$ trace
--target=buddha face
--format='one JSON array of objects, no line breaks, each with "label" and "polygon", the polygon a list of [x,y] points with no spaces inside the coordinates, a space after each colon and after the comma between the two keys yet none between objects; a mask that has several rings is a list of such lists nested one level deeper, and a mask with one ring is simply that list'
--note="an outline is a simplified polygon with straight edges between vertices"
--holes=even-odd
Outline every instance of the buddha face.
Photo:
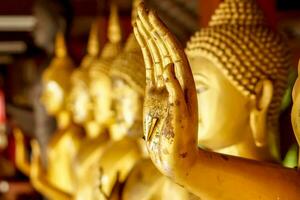
[{"label": "buddha face", "polygon": [[83,124],[88,121],[91,120],[91,111],[92,107],[88,90],[86,84],[83,83],[78,81],[78,82],[73,84],[72,87],[69,98],[69,107],[73,114],[73,118],[75,122],[79,124]]},{"label": "buddha face", "polygon": [[116,121],[112,128],[113,136],[114,138],[118,139],[124,136],[125,134],[136,135],[142,134],[142,110],[143,100],[138,92],[133,89],[128,83],[121,79],[117,78],[113,80],[113,106],[116,112]]},{"label": "buddha face", "polygon": [[100,124],[105,124],[111,119],[112,115],[111,107],[112,99],[111,88],[112,90],[110,77],[109,77],[103,73],[96,73],[98,74],[91,78],[90,86],[90,93],[93,104],[93,116],[95,121]]},{"label": "buddha face", "polygon": [[51,80],[50,81],[44,82],[42,96],[41,95],[41,100],[44,105],[47,112],[51,115],[55,115],[60,111],[62,110],[64,102],[64,92],[63,88],[55,81]]},{"label": "buddha face", "polygon": [[212,62],[202,57],[192,57],[190,60],[192,71],[196,85],[198,104],[198,141],[199,145],[212,150],[215,150],[228,147],[237,143],[245,137],[244,131],[250,127],[250,121],[249,117],[250,111],[250,101],[238,91]]}]

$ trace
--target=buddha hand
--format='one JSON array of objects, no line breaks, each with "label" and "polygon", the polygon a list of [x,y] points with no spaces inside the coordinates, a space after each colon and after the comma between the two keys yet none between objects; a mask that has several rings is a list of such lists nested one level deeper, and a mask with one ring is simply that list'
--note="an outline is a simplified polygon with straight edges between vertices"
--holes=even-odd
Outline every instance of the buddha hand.
[{"label": "buddha hand", "polygon": [[40,156],[40,147],[36,139],[31,141],[32,155],[31,162],[30,175],[30,179],[33,185],[36,187],[36,186],[39,182],[39,179],[42,173],[41,170],[42,170],[41,167],[42,166]]},{"label": "buddha hand", "polygon": [[183,49],[175,38],[160,20],[155,13],[146,11],[142,2],[138,8],[138,14],[134,28],[135,35],[138,42],[141,47],[145,63],[146,71],[146,87],[144,107],[144,134],[147,146],[150,156],[156,167],[166,175],[180,177],[178,173],[180,173],[179,169],[185,168],[190,166],[196,156],[194,156],[197,146],[197,103],[195,85],[190,67]]},{"label": "buddha hand", "polygon": [[19,128],[14,128],[13,132],[15,141],[15,146],[16,144],[15,151],[15,160],[17,168],[23,173],[27,176],[29,176],[30,172],[30,164],[28,160],[27,159],[27,154],[25,145],[24,136],[22,132]]}]

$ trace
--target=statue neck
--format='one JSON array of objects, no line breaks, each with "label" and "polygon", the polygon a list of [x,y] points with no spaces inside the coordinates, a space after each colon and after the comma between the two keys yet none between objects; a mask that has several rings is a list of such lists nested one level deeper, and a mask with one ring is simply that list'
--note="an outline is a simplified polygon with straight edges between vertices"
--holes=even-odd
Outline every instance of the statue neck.
[{"label": "statue neck", "polygon": [[271,154],[269,146],[261,147],[257,147],[253,138],[251,130],[249,126],[248,129],[244,130],[242,134],[246,135],[245,136],[240,142],[228,147],[221,149],[217,150],[216,152],[235,156],[247,158],[255,160],[268,161],[276,161],[277,159]]},{"label": "statue neck", "polygon": [[96,122],[94,121],[90,121],[86,123],[85,122],[84,127],[89,138],[93,139],[94,138],[98,137],[103,130],[103,127]]},{"label": "statue neck", "polygon": [[56,118],[57,122],[57,125],[59,129],[61,129],[66,128],[69,124],[70,126],[71,121],[71,117],[70,112],[66,111],[67,110],[63,110],[59,112]]}]

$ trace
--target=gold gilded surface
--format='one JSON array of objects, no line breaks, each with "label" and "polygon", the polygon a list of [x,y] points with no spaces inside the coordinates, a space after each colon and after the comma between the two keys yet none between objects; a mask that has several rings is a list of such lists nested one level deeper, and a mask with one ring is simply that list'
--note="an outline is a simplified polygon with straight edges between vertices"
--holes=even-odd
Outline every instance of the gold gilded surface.
[{"label": "gold gilded surface", "polygon": [[[69,108],[72,112],[73,118],[75,123],[82,124],[86,126],[89,121],[91,121],[92,115],[92,105],[88,89],[89,85],[89,76],[88,71],[90,67],[97,61],[99,52],[98,28],[97,19],[92,25],[88,42],[87,51],[87,55],[85,55],[79,67],[80,68],[75,69],[71,76],[71,87],[70,94],[68,98],[68,104]],[[87,134],[91,134],[88,131]]]},{"label": "gold gilded surface", "polygon": [[[71,168],[74,158],[80,146],[80,142],[84,137],[84,131],[72,122],[71,113],[68,107],[68,98],[71,87],[70,76],[74,69],[73,63],[68,55],[63,36],[61,33],[58,33],[56,40],[56,53],[49,67],[44,71],[42,80],[43,86],[43,90],[41,99],[48,113],[54,116],[57,121],[58,128],[51,138],[47,147],[47,166],[43,167],[39,161],[39,155],[34,155],[34,153],[39,154],[37,150],[33,151],[33,157],[37,159],[32,159],[31,166],[30,178],[33,185],[37,190],[50,199],[59,199],[52,190],[58,188],[65,197],[68,194],[73,192],[73,176]],[[38,144],[36,143],[34,148],[38,148]]]},{"label": "gold gilded surface", "polygon": [[[38,185],[47,196],[52,199],[94,199],[98,197],[96,195],[99,190],[99,178],[98,174],[99,170],[96,165],[99,158],[104,152],[104,147],[108,144],[109,136],[108,128],[113,121],[112,116],[110,91],[111,93],[111,80],[106,71],[109,67],[113,58],[117,55],[120,48],[121,36],[117,9],[113,4],[111,7],[111,14],[109,20],[108,35],[112,35],[115,37],[109,37],[109,42],[105,46],[100,57],[98,57],[99,47],[97,21],[92,25],[88,43],[87,54],[83,59],[80,67],[73,72],[71,78],[71,91],[69,96],[67,97],[68,109],[72,111],[74,121],[78,124],[80,124],[85,128],[86,136],[82,138],[73,156],[68,159],[72,160],[69,166],[69,171],[73,182],[69,185],[73,190],[65,191],[55,185],[40,181]],[[69,148],[62,138],[58,138],[62,144],[62,148]],[[37,163],[35,170],[37,175],[41,172],[40,168]],[[67,132],[63,133],[70,136],[73,135]],[[60,162],[55,165],[62,167]],[[64,137],[67,143],[69,138]],[[60,155],[54,155],[54,156],[58,158]],[[62,171],[61,173],[66,173]]]},{"label": "gold gilded surface", "polygon": [[[283,39],[265,26],[255,1],[247,0],[226,0],[220,6],[207,29],[203,29],[192,38],[185,53],[183,49],[166,27],[152,11],[148,12],[141,3],[139,7],[138,16],[134,29],[135,35],[142,49],[146,70],[146,87],[144,109],[144,133],[148,151],[153,162],[160,171],[171,179],[202,199],[210,200],[221,199],[299,199],[300,175],[298,171],[289,169],[262,161],[278,160],[277,127],[278,112],[287,77],[286,76],[289,65],[288,59],[289,55]],[[245,15],[238,11],[244,9],[251,14]],[[234,156],[217,153],[208,150],[226,153]],[[260,161],[245,159],[241,157],[252,158]],[[239,184],[239,190],[236,190],[236,184]],[[236,42],[240,48],[235,48]],[[200,144],[204,149],[198,148]]]},{"label": "gold gilded surface", "polygon": [[[250,0],[244,0],[240,1],[232,0],[227,0],[218,7],[209,24],[209,27],[198,32],[194,35],[188,43],[186,51],[190,61],[193,74],[197,74],[195,78],[197,88],[197,82],[201,82],[200,76],[207,74],[210,79],[209,72],[202,72],[206,65],[210,68],[217,68],[221,72],[219,76],[221,81],[223,73],[228,81],[217,83],[219,85],[229,86],[229,82],[243,95],[231,94],[229,88],[217,88],[213,85],[203,92],[197,94],[198,98],[205,99],[199,105],[199,113],[200,121],[206,120],[208,107],[216,108],[213,106],[209,106],[205,105],[206,97],[213,101],[218,96],[212,97],[208,97],[210,92],[214,89],[218,89],[220,94],[225,90],[228,97],[235,100],[227,103],[224,94],[219,104],[217,111],[226,115],[226,110],[219,108],[225,106],[228,108],[227,113],[235,107],[242,108],[247,108],[244,111],[240,110],[241,115],[237,112],[231,112],[232,115],[239,115],[243,119],[245,125],[238,123],[228,123],[229,126],[224,125],[224,120],[218,119],[221,122],[215,127],[216,131],[212,130],[206,131],[200,128],[198,133],[199,139],[199,143],[205,147],[225,153],[229,150],[229,155],[231,150],[240,151],[233,154],[245,157],[262,160],[279,159],[278,118],[281,100],[286,87],[288,69],[290,66],[289,59],[290,55],[285,42],[281,35],[271,30],[266,24],[262,11],[254,1]],[[246,142],[245,146],[252,147],[251,152],[245,152],[245,147],[237,147],[233,149],[232,145],[240,142]],[[261,147],[268,147],[271,151],[271,156],[260,151]],[[249,133],[232,135],[236,131],[244,130]],[[227,133],[231,132],[231,135],[218,134],[221,130]],[[244,128],[239,127],[229,127],[233,124],[244,126]],[[244,141],[237,135],[249,137]],[[214,84],[206,81],[204,80],[205,85]],[[228,137],[228,139],[217,137],[222,135]],[[238,119],[238,116],[231,116],[232,119]],[[242,96],[246,97],[245,101],[241,101]],[[217,114],[213,109],[209,112]],[[203,62],[199,57],[206,58]],[[230,146],[230,149],[221,149]],[[208,123],[204,121],[201,125]],[[269,150],[265,149],[262,151],[266,152]],[[200,91],[203,84],[200,84]],[[223,117],[226,122],[227,117]],[[224,145],[220,145],[223,141]],[[252,136],[254,140],[251,141]]]},{"label": "gold gilded surface", "polygon": [[98,170],[98,181],[88,187],[96,188],[98,189],[93,191],[94,194],[93,199],[105,199],[114,197],[121,198],[119,193],[115,193],[114,189],[119,182],[124,183],[128,175],[136,164],[144,155],[143,149],[141,144],[142,130],[142,114],[145,80],[143,59],[138,45],[132,33],[127,40],[124,49],[112,62],[109,74],[112,80],[112,107],[114,111],[114,122],[110,128],[110,132],[112,140],[108,144],[94,169]]},{"label": "gold gilded surface", "polygon": [[100,195],[99,184],[100,174],[99,176],[100,170],[98,166],[99,159],[106,153],[112,141],[113,137],[103,139],[103,135],[107,134],[111,137],[110,127],[114,122],[114,112],[112,109],[112,83],[109,73],[111,65],[114,59],[119,53],[121,51],[122,43],[122,37],[120,24],[117,7],[112,3],[108,26],[108,41],[105,45],[100,56],[89,68],[87,72],[88,78],[88,90],[90,97],[90,101],[92,108],[92,114],[86,126],[86,130],[90,136],[88,140],[82,144],[82,146],[76,158],[75,166],[76,176],[76,191],[73,198],[78,200],[87,199],[98,199]]},{"label": "gold gilded surface", "polygon": [[[142,134],[142,115],[144,98],[145,84],[145,70],[141,51],[132,33],[127,40],[124,50],[114,61],[110,72],[113,82],[113,106],[116,113],[115,118],[115,122],[111,128],[112,137],[116,140],[103,155],[99,162],[101,170],[101,188],[102,195],[101,199],[107,196],[115,196],[112,189],[116,182],[124,182],[124,190],[119,198],[124,200],[141,199],[147,199],[158,200],[167,198],[182,199],[191,199],[188,192],[170,181],[155,169],[154,165],[149,159],[144,142],[141,138]],[[134,5],[132,19],[136,19],[136,7],[140,1],[136,1],[132,4]],[[119,180],[115,179],[119,173]],[[151,171],[154,173],[149,173]]]},{"label": "gold gilded surface", "polygon": [[[113,195],[112,190],[117,181],[124,182],[132,168],[138,160],[142,158],[143,154],[141,148],[141,146],[138,141],[142,135],[142,113],[143,93],[136,89],[141,87],[138,82],[133,81],[135,74],[123,71],[117,69],[121,69],[131,70],[135,69],[142,70],[143,66],[141,54],[137,55],[137,53],[125,47],[125,49],[113,62],[111,67],[112,85],[112,95],[113,110],[115,110],[115,121],[110,128],[110,133],[113,140],[108,145],[103,154],[99,160],[98,165],[96,169],[101,169],[99,172],[101,191],[98,190],[97,199],[105,199],[110,196]],[[128,46],[129,42],[133,37],[131,37],[126,41],[126,46]],[[132,59],[133,55],[136,59]],[[139,81],[143,83],[143,79]]]}]

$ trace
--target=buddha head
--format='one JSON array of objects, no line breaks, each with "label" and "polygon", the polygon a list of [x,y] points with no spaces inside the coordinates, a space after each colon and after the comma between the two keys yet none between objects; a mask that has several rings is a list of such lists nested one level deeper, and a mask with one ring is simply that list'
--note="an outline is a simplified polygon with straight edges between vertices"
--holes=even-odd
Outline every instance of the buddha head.
[{"label": "buddha head", "polygon": [[98,24],[96,20],[92,25],[88,42],[87,53],[84,57],[79,67],[72,73],[71,78],[71,90],[69,98],[69,107],[73,114],[73,118],[76,123],[80,124],[84,124],[92,120],[92,104],[90,95],[89,90],[89,68],[97,61],[99,52],[98,28]]},{"label": "buddha head", "polygon": [[88,73],[86,69],[80,68],[78,68],[72,73],[71,78],[71,87],[70,94],[68,98],[68,106],[69,110],[72,112],[74,122],[75,122],[79,124],[84,124],[90,121],[92,117],[92,104],[89,93],[88,88],[89,81],[88,80]]},{"label": "buddha head", "polygon": [[143,104],[145,84],[145,72],[143,58],[141,52],[133,34],[131,34],[128,39],[124,50],[115,60],[112,65],[111,73],[112,81],[113,107],[116,113],[115,122],[112,128],[112,134],[115,139],[122,138],[126,134],[136,137],[141,136],[143,131],[142,126],[142,118]]},{"label": "buddha head", "polygon": [[67,54],[67,52],[63,34],[59,31],[56,37],[55,51],[55,55],[51,62],[49,66],[44,72],[42,76],[43,91],[42,94],[41,99],[48,113],[52,115],[56,115],[62,110],[66,109],[66,98],[70,89],[70,76],[74,68],[73,63],[71,59]]},{"label": "buddha head", "polygon": [[105,45],[102,51],[100,58],[90,67],[89,72],[89,91],[91,100],[93,104],[93,119],[99,124],[105,125],[109,125],[113,116],[113,113],[111,109],[112,99],[112,87],[111,78],[109,74],[111,64],[114,58],[120,53],[121,49],[122,36],[118,12],[117,8],[115,4],[111,4],[111,8],[108,26],[108,41]]},{"label": "buddha head", "polygon": [[198,128],[198,141],[201,146],[209,149],[216,150],[232,146],[239,143],[247,138],[253,141],[258,148],[268,146],[274,150],[274,148],[278,150],[277,131],[279,111],[282,98],[286,86],[289,64],[289,52],[286,48],[287,45],[282,37],[267,26],[262,12],[254,0],[225,0],[216,11],[211,20],[208,27],[201,30],[194,35],[188,43],[186,51],[190,62],[196,85],[199,111],[198,116],[199,121]]},{"label": "buddha head", "polygon": [[[123,52],[114,60],[110,73],[112,77],[113,104],[112,106],[115,113],[115,122],[111,128],[111,134],[114,139],[119,139],[126,135],[133,137],[141,137],[143,132],[143,105],[145,85],[145,74],[144,63],[142,53],[133,33],[131,33],[128,38],[125,45]],[[141,0],[134,0],[132,3],[132,24],[134,24],[137,14],[137,7],[141,2]]]},{"label": "buddha head", "polygon": [[292,123],[294,131],[298,144],[300,145],[300,109],[300,82],[299,77],[300,67],[300,63],[299,61],[298,70],[298,77],[295,83],[293,90],[293,102],[292,113],[291,120],[292,118]]}]

